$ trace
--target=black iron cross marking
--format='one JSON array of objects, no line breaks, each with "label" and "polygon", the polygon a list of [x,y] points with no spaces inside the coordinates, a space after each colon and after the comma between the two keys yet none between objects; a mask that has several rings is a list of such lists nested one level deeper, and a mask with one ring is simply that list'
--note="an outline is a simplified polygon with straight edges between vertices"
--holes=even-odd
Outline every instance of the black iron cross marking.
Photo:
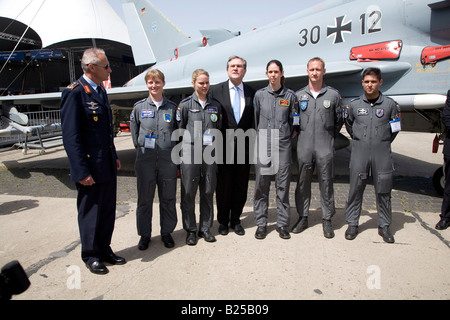
[{"label": "black iron cross marking", "polygon": [[332,27],[328,26],[327,31],[327,37],[329,37],[334,34],[335,34],[334,44],[344,42],[343,34],[341,33],[346,32],[347,32],[351,33],[352,29],[351,26],[352,22],[351,21],[347,22],[344,26],[343,24],[345,17],[346,16],[343,16],[335,18],[335,26]]}]

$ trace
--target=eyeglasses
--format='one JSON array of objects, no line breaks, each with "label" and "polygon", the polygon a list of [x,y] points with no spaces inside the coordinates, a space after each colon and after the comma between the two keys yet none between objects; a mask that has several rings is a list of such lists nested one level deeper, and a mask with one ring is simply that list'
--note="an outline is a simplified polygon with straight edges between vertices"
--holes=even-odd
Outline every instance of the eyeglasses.
[{"label": "eyeglasses", "polygon": [[95,66],[98,66],[105,69],[106,70],[108,70],[110,68],[109,64],[107,64],[104,66],[98,65],[93,63],[89,63]]}]

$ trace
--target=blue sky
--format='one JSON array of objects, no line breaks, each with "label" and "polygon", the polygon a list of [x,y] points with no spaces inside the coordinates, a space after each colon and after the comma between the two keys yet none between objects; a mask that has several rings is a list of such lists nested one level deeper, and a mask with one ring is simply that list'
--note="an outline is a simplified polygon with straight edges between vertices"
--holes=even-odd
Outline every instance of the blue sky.
[{"label": "blue sky", "polygon": [[[233,31],[247,32],[297,12],[321,2],[322,1],[304,0],[280,0],[276,1],[270,0],[242,0],[238,1],[234,0],[224,1],[200,0],[151,0],[150,2],[184,32],[193,38],[201,36],[198,30],[203,29],[212,29],[223,28]],[[108,0],[120,15],[121,5],[126,0]]]}]

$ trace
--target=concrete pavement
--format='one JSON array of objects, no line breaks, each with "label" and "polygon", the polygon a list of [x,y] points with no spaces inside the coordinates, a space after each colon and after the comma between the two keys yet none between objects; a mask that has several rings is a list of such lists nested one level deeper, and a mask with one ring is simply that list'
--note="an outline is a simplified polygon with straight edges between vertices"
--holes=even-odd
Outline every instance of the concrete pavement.
[{"label": "concrete pavement", "polygon": [[[344,238],[346,227],[343,210],[348,192],[348,167],[349,149],[339,150],[336,157],[336,181],[335,188],[337,212],[333,220],[335,239],[325,239],[322,233],[317,181],[314,185],[309,228],[300,234],[292,234],[289,240],[282,240],[275,231],[276,217],[274,193],[271,194],[269,233],[265,240],[255,240],[252,201],[254,183],[250,181],[249,195],[242,222],[247,234],[239,236],[231,232],[226,236],[217,235],[217,220],[212,230],[218,241],[214,243],[207,243],[201,238],[196,246],[186,246],[181,221],[181,211],[177,205],[179,223],[173,235],[176,244],[173,249],[166,249],[160,239],[158,205],[155,201],[152,241],[147,251],[138,251],[135,216],[136,190],[133,168],[134,152],[129,134],[121,134],[116,139],[116,145],[124,168],[119,177],[119,196],[116,225],[112,242],[113,251],[127,259],[127,264],[120,266],[109,266],[109,274],[101,276],[90,273],[80,259],[80,244],[76,219],[75,188],[68,176],[68,162],[62,147],[48,149],[45,155],[39,155],[38,150],[30,150],[27,155],[15,150],[0,153],[0,267],[13,260],[19,260],[32,283],[28,291],[14,297],[15,300],[55,299],[96,300],[180,300],[185,301],[198,300],[261,300],[336,299],[450,299],[450,278],[447,273],[450,260],[450,229],[443,231],[434,230],[442,200],[434,191],[429,178],[442,162],[442,154],[431,154],[432,135],[402,132],[393,144],[394,160],[397,168],[392,201],[394,211],[391,229],[396,239],[396,244],[386,244],[377,233],[377,217],[372,184],[367,187],[358,238],[350,242]],[[291,207],[291,226],[297,219],[295,208]],[[294,181],[291,185],[291,206],[295,187]]]}]

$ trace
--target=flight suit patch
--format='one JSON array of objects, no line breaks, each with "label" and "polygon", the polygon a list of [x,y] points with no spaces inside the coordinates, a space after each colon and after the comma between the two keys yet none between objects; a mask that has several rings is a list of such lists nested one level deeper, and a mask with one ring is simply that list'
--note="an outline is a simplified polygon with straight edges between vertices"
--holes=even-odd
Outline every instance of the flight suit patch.
[{"label": "flight suit patch", "polygon": [[308,101],[301,101],[300,104],[301,110],[304,111],[308,108]]},{"label": "flight suit patch", "polygon": [[218,117],[217,114],[213,114],[215,113],[211,114],[210,118],[213,123],[214,121],[214,123],[218,121]]},{"label": "flight suit patch", "polygon": [[172,122],[171,121],[171,115],[169,114],[164,114],[164,121],[168,123]]},{"label": "flight suit patch", "polygon": [[290,106],[290,102],[289,100],[281,99],[279,101],[279,105],[281,106],[288,107]]},{"label": "flight suit patch", "polygon": [[323,102],[323,106],[327,109],[329,109],[331,106],[331,101],[329,100],[324,100]]},{"label": "flight suit patch", "polygon": [[376,111],[376,115],[378,118],[382,118],[384,114],[384,109],[377,109]]},{"label": "flight suit patch", "polygon": [[154,116],[154,110],[142,110],[141,115],[142,118],[153,118]]},{"label": "flight suit patch", "polygon": [[359,108],[357,111],[357,115],[360,116],[367,116],[369,113],[369,109],[367,108]]}]

